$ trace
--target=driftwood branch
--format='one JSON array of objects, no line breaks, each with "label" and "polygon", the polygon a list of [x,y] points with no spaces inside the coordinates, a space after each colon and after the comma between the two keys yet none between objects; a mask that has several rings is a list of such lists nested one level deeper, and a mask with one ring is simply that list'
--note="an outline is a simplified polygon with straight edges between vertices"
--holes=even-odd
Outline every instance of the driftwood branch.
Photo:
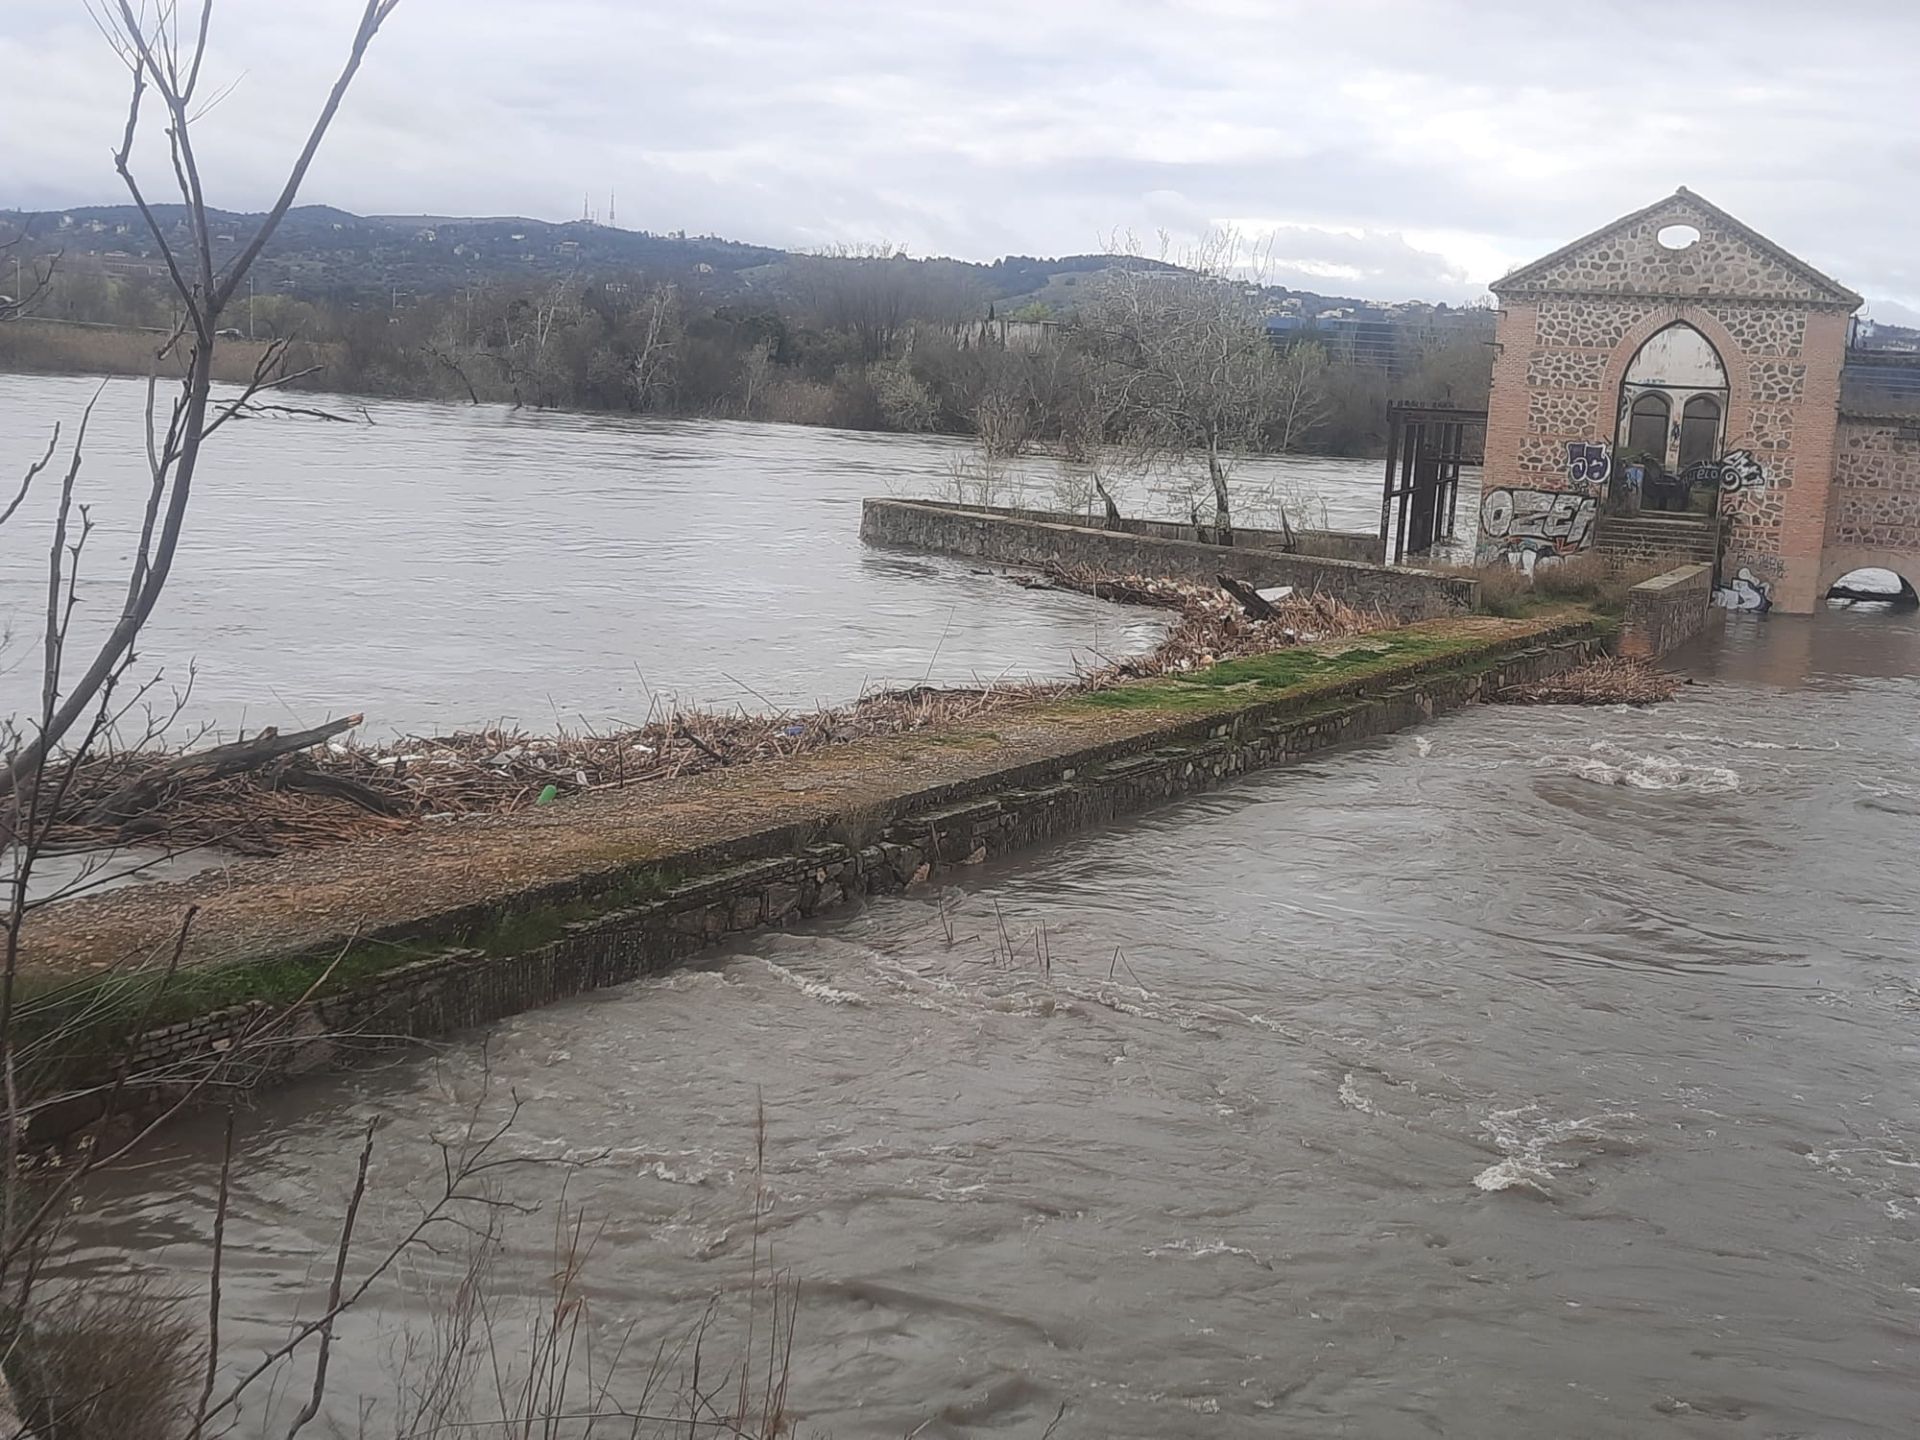
[{"label": "driftwood branch", "polygon": [[299,756],[291,756],[270,775],[270,783],[274,789],[315,794],[345,800],[374,814],[396,816],[410,813],[412,807],[393,796],[347,776],[320,770]]},{"label": "driftwood branch", "polygon": [[272,726],[247,740],[233,742],[160,762],[92,807],[83,818],[86,823],[123,822],[154,807],[172,787],[187,780],[210,780],[255,769],[275,760],[322,743],[362,723],[364,716],[356,715],[284,736]]},{"label": "driftwood branch", "polygon": [[1281,618],[1275,606],[1260,595],[1251,585],[1225,574],[1221,574],[1216,577],[1221,588],[1238,602],[1249,619],[1263,621]]}]

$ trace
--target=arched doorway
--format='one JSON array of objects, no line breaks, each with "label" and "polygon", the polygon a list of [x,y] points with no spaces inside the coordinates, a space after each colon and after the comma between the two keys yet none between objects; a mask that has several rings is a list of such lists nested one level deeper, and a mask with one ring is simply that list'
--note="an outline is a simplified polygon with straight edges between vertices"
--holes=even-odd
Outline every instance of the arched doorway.
[{"label": "arched doorway", "polygon": [[1616,509],[1708,510],[1717,502],[1718,479],[1711,470],[1724,448],[1728,385],[1724,363],[1711,341],[1691,324],[1676,322],[1651,335],[1639,348],[1623,375],[1614,472],[1622,481],[1615,495]]}]

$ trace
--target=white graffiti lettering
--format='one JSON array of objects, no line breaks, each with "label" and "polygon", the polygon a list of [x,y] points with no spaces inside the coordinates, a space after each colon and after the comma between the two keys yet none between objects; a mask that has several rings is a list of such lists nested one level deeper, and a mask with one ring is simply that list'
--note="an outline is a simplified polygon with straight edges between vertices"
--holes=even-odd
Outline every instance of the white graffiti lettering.
[{"label": "white graffiti lettering", "polygon": [[1723,456],[1719,462],[1721,490],[1729,493],[1750,489],[1764,488],[1768,482],[1764,466],[1748,450],[1733,450]]},{"label": "white graffiti lettering", "polygon": [[1732,581],[1715,589],[1712,597],[1715,604],[1727,609],[1765,613],[1772,608],[1771,588],[1768,583],[1757,578],[1751,569],[1742,567]]},{"label": "white graffiti lettering", "polygon": [[1521,542],[1544,541],[1554,551],[1578,550],[1587,547],[1597,515],[1597,502],[1590,496],[1573,492],[1499,489],[1488,493],[1482,503],[1481,534],[1491,540],[1507,542],[1507,548],[1517,547]]}]

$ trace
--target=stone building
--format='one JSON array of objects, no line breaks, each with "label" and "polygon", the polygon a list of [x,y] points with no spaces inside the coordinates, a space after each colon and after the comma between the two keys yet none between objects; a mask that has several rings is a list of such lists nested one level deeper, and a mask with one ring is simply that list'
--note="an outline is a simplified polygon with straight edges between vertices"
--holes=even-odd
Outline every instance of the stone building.
[{"label": "stone building", "polygon": [[1920,431],[1911,417],[1842,414],[1842,388],[1853,316],[1862,298],[1684,188],[1506,276],[1491,287],[1500,302],[1480,520],[1482,560],[1503,556],[1525,568],[1594,547],[1625,555],[1690,555],[1719,561],[1722,602],[1752,608],[1809,611],[1840,574],[1871,565],[1920,579]]}]

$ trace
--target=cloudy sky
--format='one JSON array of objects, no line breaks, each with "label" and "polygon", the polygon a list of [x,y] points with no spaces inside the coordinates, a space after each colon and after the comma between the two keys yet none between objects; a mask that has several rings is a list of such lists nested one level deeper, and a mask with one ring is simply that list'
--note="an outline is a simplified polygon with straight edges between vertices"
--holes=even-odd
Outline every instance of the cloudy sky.
[{"label": "cloudy sky", "polygon": [[[365,213],[518,214],[565,220],[616,192],[619,224],[797,246],[884,238],[918,253],[979,258],[1092,250],[1116,230],[1187,238],[1219,223],[1271,237],[1276,281],[1372,298],[1470,299],[1504,270],[1686,183],[1868,296],[1881,319],[1919,321],[1920,3],[1902,0],[1289,0],[403,0],[356,87],[302,197]],[[47,208],[119,199],[110,164],[125,80],[80,0],[0,0],[0,205]],[[237,88],[205,121],[201,143],[217,204],[254,209],[265,201],[330,81],[360,0],[220,0],[211,79]]]}]

